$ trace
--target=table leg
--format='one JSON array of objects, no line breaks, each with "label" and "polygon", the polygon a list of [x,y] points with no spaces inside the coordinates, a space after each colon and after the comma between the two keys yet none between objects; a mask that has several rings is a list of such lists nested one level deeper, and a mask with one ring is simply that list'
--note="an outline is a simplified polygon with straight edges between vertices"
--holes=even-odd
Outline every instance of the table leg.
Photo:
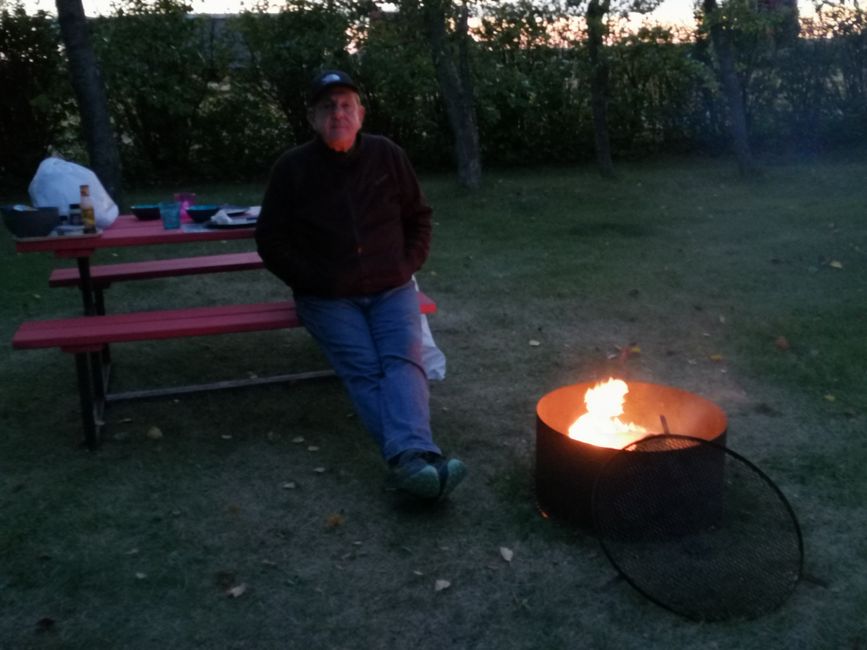
[{"label": "table leg", "polygon": [[[105,309],[103,292],[101,288],[95,288],[90,269],[90,256],[80,256],[76,258],[79,272],[79,285],[82,298],[84,315],[105,315]],[[111,355],[110,348],[107,344],[100,353],[95,353],[90,359],[90,363],[94,377],[94,386],[101,389],[101,394],[97,396],[98,403],[103,404],[109,378],[111,365]],[[100,375],[99,380],[95,379],[98,372]]]},{"label": "table leg", "polygon": [[82,298],[84,311],[85,315],[92,315],[96,313],[94,297],[94,289],[90,269],[90,260],[89,256],[81,256],[76,258],[79,272],[79,285]]},{"label": "table leg", "polygon": [[[98,370],[99,364],[92,364],[91,353],[82,352],[75,354],[76,365],[82,420],[86,445],[91,450],[98,448],[102,422],[102,410],[103,404],[97,404],[94,382],[97,374],[94,370]],[[98,353],[92,354],[95,358]]]}]

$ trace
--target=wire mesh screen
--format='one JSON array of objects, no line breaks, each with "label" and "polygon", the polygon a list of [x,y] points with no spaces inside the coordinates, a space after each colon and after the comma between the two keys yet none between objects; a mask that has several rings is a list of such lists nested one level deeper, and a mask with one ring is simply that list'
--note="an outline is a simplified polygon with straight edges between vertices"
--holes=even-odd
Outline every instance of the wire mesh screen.
[{"label": "wire mesh screen", "polygon": [[752,619],[779,607],[791,593],[800,578],[803,561],[802,539],[797,520],[785,497],[764,473],[746,459],[724,447],[700,439],[666,434],[647,438],[627,446],[601,468],[592,493],[594,526],[606,555],[628,582],[649,599],[676,613],[695,620]]}]

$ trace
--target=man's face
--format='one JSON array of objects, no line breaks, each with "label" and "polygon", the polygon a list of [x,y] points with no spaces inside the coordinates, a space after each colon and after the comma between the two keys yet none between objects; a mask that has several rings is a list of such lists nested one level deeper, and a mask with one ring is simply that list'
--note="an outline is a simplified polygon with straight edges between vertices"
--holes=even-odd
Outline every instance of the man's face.
[{"label": "man's face", "polygon": [[308,118],[312,127],[328,147],[336,151],[345,152],[351,148],[362,125],[365,112],[356,93],[348,88],[338,87],[325,92],[309,111]]}]

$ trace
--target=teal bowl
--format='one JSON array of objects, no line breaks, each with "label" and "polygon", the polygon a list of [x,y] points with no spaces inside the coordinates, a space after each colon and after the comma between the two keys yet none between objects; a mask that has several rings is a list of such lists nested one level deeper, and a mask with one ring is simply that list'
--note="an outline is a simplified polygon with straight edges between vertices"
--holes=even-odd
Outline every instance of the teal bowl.
[{"label": "teal bowl", "polygon": [[130,207],[133,214],[140,220],[155,220],[160,218],[159,204],[137,204]]},{"label": "teal bowl", "polygon": [[217,213],[221,206],[212,204],[195,204],[187,207],[186,211],[193,221],[197,223],[202,223],[208,221],[210,217]]},{"label": "teal bowl", "polygon": [[49,235],[60,222],[58,207],[47,207],[33,208],[22,205],[7,205],[1,208],[4,226],[16,237],[22,238],[31,237],[40,237]]}]

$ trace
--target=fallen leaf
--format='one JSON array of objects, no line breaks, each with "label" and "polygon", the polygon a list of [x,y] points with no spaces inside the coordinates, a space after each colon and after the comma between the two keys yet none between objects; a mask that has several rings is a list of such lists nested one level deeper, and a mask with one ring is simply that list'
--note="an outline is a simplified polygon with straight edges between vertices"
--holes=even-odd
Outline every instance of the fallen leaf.
[{"label": "fallen leaf", "polygon": [[779,336],[775,341],[775,345],[778,350],[784,351],[789,350],[791,346],[788,340],[785,336]]},{"label": "fallen leaf", "polygon": [[724,358],[722,354],[716,353],[708,356],[708,358],[712,361],[716,362],[720,362],[724,360]]},{"label": "fallen leaf", "polygon": [[331,528],[335,528],[340,526],[345,523],[345,516],[339,513],[331,513],[326,519],[326,527]]},{"label": "fallen leaf", "polygon": [[232,598],[237,598],[244,594],[247,589],[247,584],[241,583],[226,590],[226,595]]},{"label": "fallen leaf", "polygon": [[500,547],[499,551],[501,556],[505,561],[510,563],[514,556],[514,552],[510,549],[506,547]]},{"label": "fallen leaf", "polygon": [[629,343],[629,344],[619,349],[619,353],[617,356],[621,362],[624,362],[630,358],[634,356],[639,356],[641,353],[641,349],[639,345],[635,343]]},{"label": "fallen leaf", "polygon": [[532,339],[528,341],[529,345],[533,347],[537,347],[541,345],[540,341],[533,339]]},{"label": "fallen leaf", "polygon": [[832,268],[841,269],[843,268],[843,264],[840,261],[836,260],[832,260],[829,264]]},{"label": "fallen leaf", "polygon": [[159,427],[153,426],[148,429],[145,436],[149,439],[154,440],[163,439],[163,433]]},{"label": "fallen leaf", "polygon": [[435,592],[439,592],[449,588],[451,585],[450,581],[442,579],[435,580],[434,588]]}]

